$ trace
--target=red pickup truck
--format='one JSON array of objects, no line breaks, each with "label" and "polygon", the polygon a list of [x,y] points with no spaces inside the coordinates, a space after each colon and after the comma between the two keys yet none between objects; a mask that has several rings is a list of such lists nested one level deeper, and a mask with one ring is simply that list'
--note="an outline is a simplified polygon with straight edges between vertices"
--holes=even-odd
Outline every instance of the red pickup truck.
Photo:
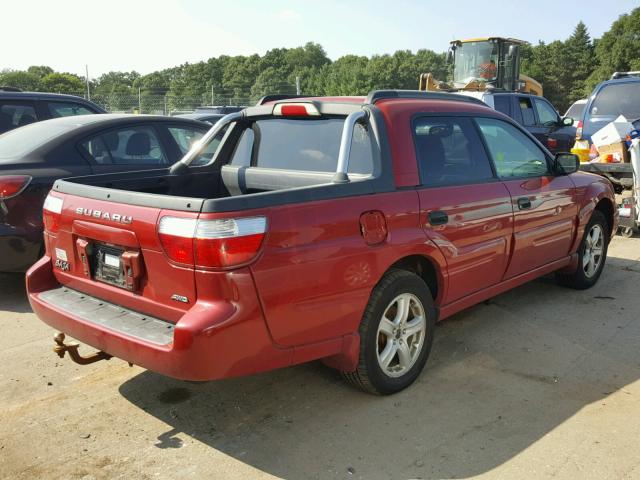
[{"label": "red pickup truck", "polygon": [[[169,169],[73,178],[56,182],[44,206],[46,254],[27,273],[27,290],[34,312],[49,325],[110,355],[181,380],[210,380],[254,373],[318,359],[341,371],[352,384],[370,393],[389,394],[410,386],[424,367],[432,344],[435,322],[541,275],[555,272],[563,285],[586,289],[596,282],[604,267],[608,244],[618,221],[611,184],[599,176],[578,172],[578,158],[570,154],[551,155],[536,139],[507,117],[471,98],[441,93],[402,91],[374,91],[366,97],[267,98],[258,105],[222,118],[182,160]],[[67,348],[59,336],[58,354]]]}]

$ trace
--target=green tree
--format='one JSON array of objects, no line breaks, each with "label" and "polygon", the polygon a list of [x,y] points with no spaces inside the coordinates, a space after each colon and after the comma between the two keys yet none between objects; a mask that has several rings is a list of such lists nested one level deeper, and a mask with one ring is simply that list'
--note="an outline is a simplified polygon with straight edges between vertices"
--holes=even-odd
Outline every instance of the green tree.
[{"label": "green tree", "polygon": [[588,95],[596,84],[611,77],[615,71],[621,71],[640,70],[640,8],[636,8],[629,13],[621,15],[612,25],[610,29],[595,43],[595,59],[598,66],[589,77],[585,86],[584,94]]},{"label": "green tree", "polygon": [[594,51],[593,44],[589,35],[585,24],[581,20],[576,26],[572,34],[567,40],[564,45],[569,63],[567,66],[569,71],[568,88],[566,103],[569,105],[581,98],[583,98],[587,80],[594,70],[595,66],[593,61]]},{"label": "green tree", "polygon": [[81,95],[84,93],[85,83],[82,78],[76,75],[68,73],[50,73],[42,78],[40,82],[40,88],[44,91],[56,93],[64,93],[77,95]]},{"label": "green tree", "polygon": [[346,55],[333,62],[325,71],[323,93],[327,95],[366,95],[372,88],[372,79],[367,70],[369,60],[366,56]]},{"label": "green tree", "polygon": [[27,68],[27,73],[35,75],[40,79],[49,74],[54,73],[54,71],[51,67],[45,66],[31,66]]},{"label": "green tree", "polygon": [[19,88],[25,91],[38,91],[40,88],[40,79],[36,74],[25,71],[11,70],[7,70],[0,72],[0,86],[7,86]]}]

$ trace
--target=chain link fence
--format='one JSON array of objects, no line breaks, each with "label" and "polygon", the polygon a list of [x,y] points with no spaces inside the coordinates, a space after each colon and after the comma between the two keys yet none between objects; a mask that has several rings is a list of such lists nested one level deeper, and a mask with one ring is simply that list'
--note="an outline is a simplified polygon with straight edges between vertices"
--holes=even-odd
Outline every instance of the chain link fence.
[{"label": "chain link fence", "polygon": [[[111,93],[107,94],[91,93],[89,99],[111,113],[124,113],[170,115],[174,115],[193,112],[197,107],[206,106],[245,106],[254,105],[262,97],[248,93],[239,95],[235,93],[211,92],[191,96],[183,95],[177,95],[171,92],[165,93],[140,89],[139,93]],[[277,93],[296,94],[296,85],[285,84],[268,93]],[[70,94],[84,98],[88,97],[85,91]]]}]

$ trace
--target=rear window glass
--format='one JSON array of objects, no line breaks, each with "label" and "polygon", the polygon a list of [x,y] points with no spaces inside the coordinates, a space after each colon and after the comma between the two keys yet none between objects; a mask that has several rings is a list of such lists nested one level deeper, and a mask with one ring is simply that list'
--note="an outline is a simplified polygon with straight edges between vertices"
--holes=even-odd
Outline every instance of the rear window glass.
[{"label": "rear window glass", "polygon": [[55,137],[75,128],[75,125],[51,123],[46,121],[32,124],[26,127],[13,130],[0,135],[0,159],[14,158],[25,155],[43,145]]},{"label": "rear window glass", "polygon": [[[341,138],[344,122],[343,117],[317,120],[279,119],[258,120],[244,131],[236,148],[231,161],[232,165],[304,171],[331,172],[336,171]],[[373,173],[373,164],[371,138],[367,126],[357,124],[354,131],[348,172],[352,173],[369,174]]]},{"label": "rear window glass", "polygon": [[617,84],[608,85],[602,88],[592,103],[590,113],[594,116],[618,116],[622,114],[629,120],[634,120],[640,117],[640,82]]},{"label": "rear window glass", "polygon": [[574,103],[565,114],[565,117],[571,118],[577,121],[578,120],[582,119],[582,117],[586,104],[586,103],[582,102],[584,103]]}]

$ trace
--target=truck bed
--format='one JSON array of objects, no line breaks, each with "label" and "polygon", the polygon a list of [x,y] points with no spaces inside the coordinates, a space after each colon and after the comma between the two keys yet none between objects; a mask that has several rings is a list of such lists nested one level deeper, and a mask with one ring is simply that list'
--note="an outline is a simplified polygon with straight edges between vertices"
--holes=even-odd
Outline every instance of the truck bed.
[{"label": "truck bed", "polygon": [[390,191],[394,188],[392,178],[359,174],[349,174],[349,183],[332,183],[333,172],[313,172],[250,167],[224,166],[218,170],[195,168],[177,173],[167,169],[76,177],[57,181],[53,187],[53,191],[99,200],[104,200],[116,203],[189,211],[216,212],[235,211],[244,209],[266,207],[284,204]]}]

